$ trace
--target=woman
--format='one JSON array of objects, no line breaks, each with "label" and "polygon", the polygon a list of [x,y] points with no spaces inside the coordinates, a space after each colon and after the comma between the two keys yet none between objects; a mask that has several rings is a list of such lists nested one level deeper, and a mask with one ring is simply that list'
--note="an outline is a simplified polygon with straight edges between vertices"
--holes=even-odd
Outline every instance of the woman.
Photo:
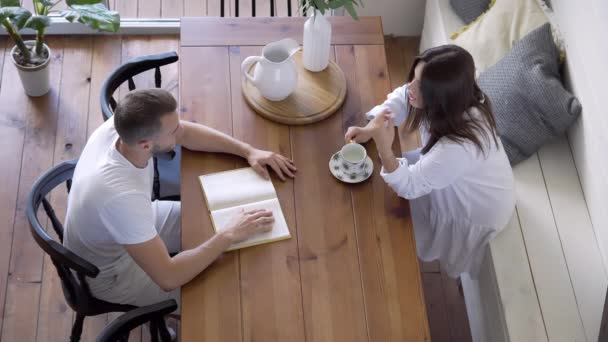
[{"label": "woman", "polygon": [[[383,104],[375,107],[366,115],[371,121],[364,127],[350,127],[344,139],[363,143],[371,139],[375,141],[382,164],[381,176],[399,196],[410,200],[418,255],[424,261],[439,260],[444,270],[452,277],[456,278],[465,272],[476,278],[488,243],[508,222],[514,211],[514,183],[512,170],[497,133],[490,102],[476,83],[474,61],[467,51],[455,45],[446,45],[427,50],[415,59],[409,74],[409,83],[391,92]],[[403,158],[396,158],[391,149],[395,133],[394,125],[403,124],[409,132],[419,129],[424,147],[405,154]]]}]

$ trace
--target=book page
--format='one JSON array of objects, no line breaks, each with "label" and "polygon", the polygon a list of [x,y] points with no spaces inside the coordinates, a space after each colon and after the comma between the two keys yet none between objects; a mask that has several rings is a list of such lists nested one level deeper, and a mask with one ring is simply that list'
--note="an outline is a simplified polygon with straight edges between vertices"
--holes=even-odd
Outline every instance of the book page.
[{"label": "book page", "polygon": [[233,207],[265,200],[277,197],[272,181],[265,179],[250,168],[245,168],[208,175],[198,177],[203,188],[209,209],[211,211]]},{"label": "book page", "polygon": [[275,220],[273,228],[270,232],[257,234],[249,239],[231,246],[227,250],[233,250],[252,246],[281,240],[290,238],[291,236],[278,199],[273,199],[245,205],[213,211],[211,214],[216,232],[219,232],[228,228],[228,225],[231,221],[242,209],[248,211],[258,209],[264,209],[272,211]]}]

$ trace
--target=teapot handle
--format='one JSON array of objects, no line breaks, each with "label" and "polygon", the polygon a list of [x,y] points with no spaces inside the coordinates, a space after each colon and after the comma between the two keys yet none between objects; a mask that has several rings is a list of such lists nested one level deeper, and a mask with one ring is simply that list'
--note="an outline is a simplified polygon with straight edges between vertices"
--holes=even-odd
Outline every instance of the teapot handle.
[{"label": "teapot handle", "polygon": [[256,85],[256,82],[254,78],[248,72],[250,68],[254,63],[263,61],[263,58],[259,56],[249,56],[243,61],[241,67],[243,75],[253,84]]}]

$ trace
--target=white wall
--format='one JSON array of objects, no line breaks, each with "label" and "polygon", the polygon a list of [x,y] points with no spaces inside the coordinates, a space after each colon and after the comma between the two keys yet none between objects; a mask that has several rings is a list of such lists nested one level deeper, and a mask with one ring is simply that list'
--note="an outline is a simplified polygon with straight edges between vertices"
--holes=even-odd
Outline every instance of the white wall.
[{"label": "white wall", "polygon": [[568,132],[569,140],[596,235],[599,242],[605,269],[608,264],[608,96],[606,85],[608,78],[608,40],[606,36],[608,29],[608,0],[588,0],[584,2],[568,0],[552,0],[553,14],[551,19],[557,26],[565,42],[567,57],[565,74],[567,83],[582,103],[583,109],[582,115]]},{"label": "white wall", "polygon": [[385,34],[391,34],[399,36],[420,36],[422,29],[424,16],[425,0],[363,0],[364,8],[357,8],[359,15],[370,16],[382,16],[383,26]]}]

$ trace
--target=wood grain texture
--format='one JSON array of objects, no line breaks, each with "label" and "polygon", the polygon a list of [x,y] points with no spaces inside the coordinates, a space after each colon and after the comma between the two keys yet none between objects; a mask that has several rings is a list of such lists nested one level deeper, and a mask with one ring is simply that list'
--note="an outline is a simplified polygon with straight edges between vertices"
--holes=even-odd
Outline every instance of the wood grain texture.
[{"label": "wood grain texture", "polygon": [[102,84],[113,71],[122,64],[122,38],[118,36],[94,37],[91,76],[91,87],[89,99],[88,116],[87,137],[91,135],[103,122],[103,118],[101,110],[100,97]]},{"label": "wood grain texture", "polygon": [[[42,173],[53,165],[53,153],[56,141],[55,129],[58,119],[59,84],[61,80],[64,42],[63,38],[54,38],[47,40],[53,48],[50,66],[51,91],[45,96],[34,98],[27,98],[20,86],[2,88],[8,91],[13,88],[13,95],[16,101],[14,110],[24,112],[21,117],[24,136],[15,140],[24,142],[22,159],[19,161],[22,171],[19,177],[13,237],[10,261],[10,275],[8,281],[7,296],[1,340],[11,341],[15,340],[34,341],[36,337],[37,320],[31,317],[38,317],[38,304],[40,300],[42,273],[43,253],[31,236],[27,219],[25,215],[27,198],[32,185]],[[8,77],[12,75],[15,86],[20,84],[12,65],[6,72]]]},{"label": "wood grain texture", "polygon": [[[420,272],[415,251],[415,244],[408,202],[397,197],[392,190],[388,187],[376,171],[372,183],[372,198],[375,228],[379,242],[383,273],[385,278],[384,283],[386,294],[385,302],[391,314],[390,318],[392,334],[397,339],[426,341],[430,338],[424,305],[421,280],[419,276]],[[390,89],[384,46],[354,46],[354,54],[356,62],[358,92],[364,113],[383,100]],[[377,167],[379,171],[380,164],[374,147],[370,147],[368,150],[377,162]],[[396,155],[400,154],[399,142],[397,138],[393,145],[393,150]]]},{"label": "wood grain texture", "polygon": [[[354,225],[354,221],[349,189],[333,177],[327,168],[327,163],[332,154],[343,146],[342,111],[326,120],[309,125],[292,127],[293,156],[299,172],[295,180],[295,195],[297,224],[300,229],[298,239],[301,262],[302,285],[306,335],[306,340],[337,341],[365,341],[367,337],[363,297]],[[312,148],[311,143],[316,141],[323,141]]]},{"label": "wood grain texture", "polygon": [[[88,113],[93,45],[92,37],[72,37],[65,42],[60,94],[69,94],[69,96],[60,96],[59,101],[57,128],[57,135],[55,143],[54,164],[73,159],[79,156],[86,143],[86,132],[88,124]],[[43,275],[47,281],[43,281],[40,303],[40,311],[38,321],[38,341],[67,341],[72,324],[73,311],[66,304],[57,272],[49,257],[44,260]],[[64,186],[51,193],[51,203],[57,213],[60,220],[64,222],[64,215],[67,209],[67,192]]]},{"label": "wood grain texture", "polygon": [[[0,84],[0,131],[11,143],[11,149],[1,149],[0,154],[4,162],[0,174],[0,198],[5,205],[0,208],[0,215],[7,224],[0,227],[0,303],[4,304],[6,299],[7,305],[26,305],[31,302],[39,311],[39,302],[27,296],[29,290],[13,291],[11,293],[22,297],[12,298],[6,298],[6,280],[9,276],[8,267],[13,224],[19,181],[19,174],[21,169],[22,149],[24,141],[24,134],[20,139],[18,134],[23,134],[27,129],[27,124],[19,118],[27,116],[23,108],[29,108],[22,105],[20,101],[28,102],[20,86],[17,74],[8,58],[3,64],[5,54],[2,53],[3,44],[11,48],[13,42],[7,41],[5,37],[0,37],[0,76],[2,80]],[[102,120],[100,112],[98,95],[101,84],[110,71],[121,63],[122,37],[118,36],[104,36],[94,38],[92,53],[93,64],[91,72],[91,88],[88,100],[88,117],[86,134],[90,135],[96,127],[100,125]],[[246,115],[252,115],[245,103],[239,100],[240,93],[235,98],[233,89],[228,87],[217,91],[222,94],[230,92],[233,94],[226,104],[222,105],[215,104],[196,95],[197,88],[193,89],[191,93],[192,97],[181,103],[183,116],[187,119],[190,115],[189,108],[201,109],[200,121],[222,128],[223,117],[221,120],[205,113],[226,113],[229,108],[234,108],[235,115],[241,110]],[[265,320],[266,314],[276,317],[283,313],[279,308],[266,306],[258,308],[256,297],[248,300],[244,296],[252,292],[243,290],[252,288],[252,281],[249,285],[243,285],[236,289],[242,297],[244,310],[262,310],[259,315],[256,311],[252,316],[244,314],[242,322],[242,332],[237,336],[251,336],[256,337],[263,336],[267,340],[274,340],[276,335],[257,320]],[[280,152],[290,156],[292,147],[283,144],[284,139],[281,134],[270,134],[269,136],[257,135],[258,128],[247,130],[252,119],[256,128],[259,125],[275,127],[273,123],[254,115],[255,119],[248,116],[242,123],[236,122],[227,125],[226,129],[234,128],[234,134],[241,136],[246,140],[256,142],[273,149],[278,146]],[[355,221],[358,248],[361,256],[365,248],[377,249],[375,228],[372,224],[373,219],[364,217],[369,212],[361,209],[371,204],[371,199],[358,200],[357,194],[359,189],[350,191],[357,214]],[[289,257],[289,266],[286,258],[284,266],[279,260],[269,266],[267,262],[256,262],[254,257],[264,257],[264,247],[261,252],[251,251],[251,259],[242,259],[243,265],[247,264],[249,266],[236,270],[242,279],[246,278],[258,280],[260,270],[269,267],[273,269],[282,270],[288,269],[291,275],[301,260],[292,254],[288,247]],[[160,39],[160,43],[155,39],[144,39],[137,49],[128,48],[132,51],[124,54],[130,56],[136,56],[140,53],[165,52],[168,46],[166,40],[173,39],[176,45],[178,39],[174,36],[168,36]],[[108,315],[103,315],[96,317],[90,317],[85,320],[85,326],[82,341],[91,341],[108,321]],[[202,169],[217,161],[226,163],[226,168],[235,168],[234,158],[216,155],[209,160],[205,155],[200,163]],[[361,113],[360,101],[355,98],[345,102],[343,109],[346,118],[346,113],[354,112]],[[272,283],[273,296],[285,296],[283,284],[286,280],[282,279],[277,280],[273,278]],[[146,328],[136,330],[131,336],[131,341],[146,341],[148,336]],[[389,44],[385,47],[388,62],[388,68],[390,75],[390,80],[393,81],[393,70],[399,69],[392,66],[391,48]],[[337,59],[341,63],[341,67],[346,70],[347,61],[353,64],[353,59],[347,59],[339,52],[342,47],[338,47]],[[197,73],[193,75],[188,75],[193,83],[200,87],[212,86],[211,84],[200,85],[201,76]],[[41,340],[42,331],[58,331],[58,329],[44,327],[40,324],[36,324],[37,329],[43,329],[35,333]],[[38,126],[45,130],[55,131],[56,124]],[[449,291],[444,291],[445,307],[450,305]],[[45,285],[46,281],[53,280],[43,272],[42,287],[55,285]],[[368,282],[367,288],[372,289],[368,279],[375,273],[369,273],[363,279],[363,283]],[[368,319],[370,326],[383,327],[388,327],[388,324],[383,325]],[[228,68],[235,63],[235,51],[229,54],[230,64]],[[290,187],[289,183],[275,182],[277,188],[283,190],[282,186]],[[267,296],[270,290],[263,289],[257,296],[262,297]],[[220,78],[212,78],[205,78],[209,82],[225,82]],[[373,308],[366,304],[366,318],[372,313]],[[249,51],[247,46],[236,50],[243,57],[243,51]],[[453,323],[452,310],[448,310],[448,320]],[[61,92],[60,96],[70,96],[71,90]],[[198,191],[200,187],[196,182],[189,185]],[[369,257],[369,264],[374,264],[379,260]],[[57,332],[57,336],[68,336],[69,330],[64,333]],[[361,270],[365,267],[364,259],[360,258]],[[431,265],[431,272],[440,272],[435,268],[436,265]],[[239,299],[230,299],[228,303],[238,303]],[[424,283],[428,286],[439,286],[431,282]],[[5,311],[1,309],[0,314],[0,323]],[[390,331],[383,335],[379,334],[370,336],[389,336]],[[402,45],[397,44],[396,49],[405,49]],[[441,326],[442,329],[452,329],[448,326]],[[200,55],[195,52],[192,57],[196,58]],[[351,124],[358,124],[363,122],[352,121]],[[292,230],[293,240],[297,237]],[[13,76],[7,78],[7,71]],[[62,293],[57,300],[63,300]],[[382,292],[383,284],[377,291]],[[196,210],[200,211],[200,206],[196,206]],[[112,319],[118,315],[109,315]],[[280,255],[285,251],[280,248]],[[131,38],[143,39],[141,36]],[[32,336],[34,332],[23,337]],[[432,279],[437,282],[438,276]],[[209,90],[212,94],[216,94],[213,90]],[[366,297],[367,303],[371,295]],[[297,324],[292,322],[290,326],[294,326]],[[131,39],[125,46],[132,43]],[[289,200],[281,199],[282,203]],[[288,221],[291,228],[295,227]],[[33,310],[30,314],[37,315]],[[87,116],[87,111],[81,115]],[[290,211],[284,208],[286,214]],[[2,264],[7,264],[3,270]],[[387,317],[385,314],[377,317]],[[159,47],[153,47],[158,44],[162,45]],[[246,106],[239,109],[239,105]],[[191,174],[198,175],[198,171]],[[53,43],[56,49],[58,44]],[[236,74],[231,74],[231,79]],[[364,246],[363,241],[368,241]],[[293,320],[298,323],[298,318]],[[367,193],[367,189],[361,193]],[[293,209],[297,211],[295,204]],[[376,308],[382,308],[378,304]],[[269,278],[264,280],[270,282]],[[277,0],[276,5],[280,5]],[[423,271],[427,270],[423,266]],[[379,280],[381,275],[377,275]],[[463,326],[459,329],[467,328]],[[251,308],[247,309],[248,304]],[[358,77],[353,74],[354,78]],[[299,228],[296,224],[295,228]]]},{"label": "wood grain texture", "polygon": [[[243,338],[247,341],[304,341],[304,320],[302,308],[298,243],[298,227],[296,223],[296,209],[293,196],[294,186],[293,180],[282,182],[275,176],[273,180],[292,238],[288,240],[263,246],[244,249],[240,251],[242,307],[243,313]],[[259,148],[277,152],[291,159],[290,127],[272,123],[253,112],[244,101],[240,91],[241,77],[241,63],[246,57],[260,51],[258,47],[231,47],[230,55],[231,92],[234,134],[236,138]]]},{"label": "wood grain texture", "polygon": [[463,294],[461,291],[460,283],[460,279],[452,279],[445,273],[441,273],[441,279],[449,322],[449,330],[452,341],[472,341],[468,318]]},{"label": "wood grain texture", "polygon": [[2,172],[0,172],[0,201],[5,204],[0,207],[0,216],[5,224],[0,225],[0,334],[2,329],[2,323],[4,319],[4,305],[6,298],[7,285],[9,274],[9,265],[18,189],[23,149],[25,125],[24,120],[25,115],[21,109],[25,101],[22,88],[13,86],[9,87],[8,84],[18,84],[19,80],[16,69],[10,60],[8,39],[3,36],[0,40],[0,103],[4,104],[0,108],[0,133],[5,140],[10,142],[11,149],[0,149],[0,156],[4,162],[2,164]]},{"label": "wood grain texture", "polygon": [[[292,38],[301,43],[303,35],[303,24],[306,18],[182,18],[181,35],[181,46],[259,46],[285,38]],[[381,28],[381,22],[379,17],[362,17],[359,22],[354,22],[350,17],[329,17],[328,19],[332,24],[332,44],[344,45],[353,44],[374,44],[383,45],[384,39]]]},{"label": "wood grain texture", "polygon": [[[239,268],[239,251],[224,255],[206,270],[183,288],[181,308],[182,316],[181,328],[183,341],[233,341],[242,340],[241,306]],[[181,48],[181,109],[183,119],[204,124],[228,134],[232,134],[232,120],[230,90],[229,59],[228,47],[210,47],[206,48]],[[202,243],[214,234],[208,211],[204,205],[203,195],[197,177],[201,175],[235,168],[234,158],[223,155],[195,153],[184,149],[182,157],[182,250],[190,249]],[[195,74],[192,70],[200,71]]]},{"label": "wood grain texture", "polygon": [[[424,284],[426,300],[426,307],[428,314],[431,336],[433,342],[448,342],[452,341],[450,337],[449,321],[447,308],[441,278],[441,274],[433,273],[422,273],[422,279]],[[461,340],[452,340],[456,342]]]},{"label": "wood grain texture", "polygon": [[[361,117],[361,108],[370,106],[382,100],[390,89],[383,44],[367,45],[365,38],[361,38],[363,46],[349,47],[350,56],[344,55],[344,66],[356,77],[350,81],[354,96],[346,107],[327,119],[310,125],[289,127],[289,135],[291,154],[299,168],[293,190],[297,239],[297,256],[299,264],[303,318],[303,330],[291,332],[292,336],[304,336],[306,340],[364,341],[387,337],[391,340],[429,340],[429,336],[420,279],[407,203],[397,198],[378,177],[360,186],[368,191],[354,195],[352,190],[332,177],[327,168],[327,160],[343,143],[344,130],[354,117]],[[274,258],[266,259],[271,247],[278,250],[292,240],[272,245],[241,251],[238,259],[223,260],[208,269],[182,291],[183,336],[203,336],[217,340],[229,335],[250,340],[277,340],[278,334],[255,325],[256,319],[250,312],[261,310],[268,315],[264,325],[279,326],[273,319],[285,304],[277,299],[285,295],[282,291],[256,293],[257,286],[249,279],[264,263],[260,259],[270,262],[269,266],[294,278],[294,264],[278,265]],[[233,43],[227,40],[221,47],[191,47],[182,45],[182,110],[189,119],[197,117],[199,122],[210,121],[243,138],[272,147],[286,148],[284,134],[286,127],[271,123],[258,116],[241,118],[239,112],[251,115],[232,83],[232,104],[226,107],[221,91],[226,87],[224,54],[228,52],[232,67],[230,82],[240,81],[238,66],[243,57],[260,49],[248,42],[239,47],[226,47]],[[199,174],[234,167],[227,157],[196,154],[185,152],[182,173],[183,220],[210,226],[208,214],[200,210],[203,200],[196,178]],[[212,233],[210,227],[207,232],[183,232],[183,242],[191,247],[201,242]],[[198,107],[231,108],[233,116],[214,113],[204,117]],[[240,300],[241,308],[236,304],[218,307],[217,291],[223,291],[222,300]],[[239,19],[238,23],[249,23],[252,31],[265,22],[258,19]],[[202,300],[214,288],[215,297]],[[266,308],[258,308],[261,298],[265,298]],[[273,281],[272,286],[280,285],[274,277],[262,281]],[[370,228],[375,235],[368,239],[366,228]],[[283,329],[298,329],[292,323]],[[366,212],[371,213],[372,228],[369,218],[364,217]],[[285,257],[285,250],[281,250],[279,260]],[[203,22],[208,19],[183,19]],[[282,199],[282,204],[290,205],[290,201]],[[240,268],[240,280],[234,278]],[[217,313],[211,318],[206,316],[211,312]],[[292,250],[287,256],[296,258]],[[200,72],[190,73],[184,70],[196,70]],[[223,258],[233,257],[233,252]],[[224,22],[236,22],[230,18]],[[400,150],[396,141],[395,150]]]},{"label": "wood grain texture", "polygon": [[[242,90],[243,96],[249,105],[262,116],[272,121],[290,125],[301,125],[308,124],[323,120],[332,115],[340,108],[346,96],[346,81],[344,73],[336,63],[331,61],[326,69],[320,72],[310,72],[304,68],[302,60],[303,56],[302,52],[297,52],[293,57],[297,70],[298,76],[296,90],[283,101],[271,101],[265,98],[256,86],[243,77],[242,82]],[[249,74],[253,76],[254,71],[258,64],[256,63],[249,68]],[[256,55],[261,54],[258,48]]]}]

